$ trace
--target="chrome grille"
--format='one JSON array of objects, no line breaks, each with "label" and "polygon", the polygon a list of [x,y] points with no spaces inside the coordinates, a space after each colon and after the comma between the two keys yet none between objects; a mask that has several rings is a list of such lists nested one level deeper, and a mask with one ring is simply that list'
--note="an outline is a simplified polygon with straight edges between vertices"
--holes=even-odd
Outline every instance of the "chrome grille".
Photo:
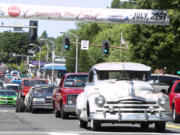
[{"label": "chrome grille", "polygon": [[150,113],[154,112],[153,113],[159,112],[159,107],[157,103],[155,102],[147,102],[139,100],[127,99],[129,100],[115,101],[117,102],[112,101],[114,102],[107,102],[104,106],[104,110],[106,110],[108,112],[113,109],[115,113],[116,112],[120,111],[122,113],[144,113],[144,111],[148,111],[146,112]]},{"label": "chrome grille", "polygon": [[72,104],[75,105],[76,104],[77,96],[79,95],[70,94],[72,95],[67,95],[67,105],[68,104],[70,103],[68,101],[72,101]]},{"label": "chrome grille", "polygon": [[46,103],[52,103],[52,97],[46,97],[45,99]]}]

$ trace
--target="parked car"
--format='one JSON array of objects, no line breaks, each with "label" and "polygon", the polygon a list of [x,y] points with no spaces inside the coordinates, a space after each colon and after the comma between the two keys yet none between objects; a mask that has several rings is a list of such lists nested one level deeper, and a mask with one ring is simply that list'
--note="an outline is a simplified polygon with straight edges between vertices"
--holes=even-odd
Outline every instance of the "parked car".
[{"label": "parked car", "polygon": [[16,101],[16,112],[24,112],[25,110],[24,100],[26,95],[30,89],[32,87],[39,84],[48,84],[48,80],[47,79],[33,78],[24,78],[23,80],[22,78],[22,82],[19,89],[20,89],[19,94],[18,92],[18,97]]},{"label": "parked car", "polygon": [[165,89],[167,91],[170,85],[176,80],[180,80],[180,76],[176,75],[168,74],[151,74],[151,80],[153,80],[154,84],[154,86],[155,92],[159,92],[163,89]]},{"label": "parked car", "polygon": [[167,92],[168,96],[169,96],[170,106],[173,117],[173,121],[176,122],[180,122],[180,80],[176,80],[169,88]]},{"label": "parked car", "polygon": [[86,73],[66,73],[62,78],[58,89],[56,89],[53,93],[53,106],[55,110],[55,115],[56,117],[60,117],[63,119],[69,118],[67,117],[70,115],[76,115],[75,111],[76,103],[76,99],[79,93],[80,94],[84,89],[86,81],[87,83],[88,74]]},{"label": "parked car", "polygon": [[36,85],[30,89],[28,93],[26,94],[25,101],[25,106],[27,110],[28,111],[33,113],[37,111],[35,110],[41,109],[52,110],[53,112],[52,96],[53,90],[55,86],[50,85],[46,84],[47,85]]},{"label": "parked car", "polygon": [[154,89],[149,81],[151,77],[150,73],[151,69],[150,67],[142,64],[137,63],[125,62],[108,62],[94,65],[89,71],[88,80],[83,92],[77,97],[76,112],[78,116],[79,122],[79,126],[82,128],[86,128],[89,121],[91,122],[91,126],[92,130],[99,130],[102,123],[131,123],[133,124],[138,123],[142,129],[147,129],[149,126],[149,124],[155,124],[155,130],[158,132],[164,132],[166,125],[166,121],[172,120],[170,109],[168,95],[161,93],[154,93]]},{"label": "parked car", "polygon": [[5,90],[0,90],[0,104],[9,105],[16,105],[17,93],[16,92],[12,90],[8,90],[4,89]]},{"label": "parked car", "polygon": [[4,83],[3,86],[5,89],[17,91],[15,92],[19,93],[19,84],[11,83]]},{"label": "parked car", "polygon": [[22,82],[21,77],[16,77],[16,76],[12,78],[12,82],[17,84],[21,84]]}]

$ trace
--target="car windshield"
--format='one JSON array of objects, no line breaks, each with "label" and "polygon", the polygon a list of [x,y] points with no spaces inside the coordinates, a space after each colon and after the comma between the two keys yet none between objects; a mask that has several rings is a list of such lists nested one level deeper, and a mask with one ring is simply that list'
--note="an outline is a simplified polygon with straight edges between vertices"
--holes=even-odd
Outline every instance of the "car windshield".
[{"label": "car windshield", "polygon": [[24,80],[24,86],[35,86],[37,84],[47,84],[47,81],[43,80]]},{"label": "car windshield", "polygon": [[16,92],[14,91],[0,91],[0,95],[5,96],[12,96],[16,95]]},{"label": "car windshield", "polygon": [[97,71],[97,75],[99,80],[106,80],[110,79],[123,80],[136,80],[147,81],[149,78],[149,72],[141,71]]},{"label": "car windshield", "polygon": [[64,85],[64,87],[85,87],[85,83],[87,82],[88,76],[89,75],[69,75],[68,77],[67,75]]},{"label": "car windshield", "polygon": [[40,87],[36,88],[34,92],[37,93],[52,93],[54,88],[53,86],[51,87]]}]

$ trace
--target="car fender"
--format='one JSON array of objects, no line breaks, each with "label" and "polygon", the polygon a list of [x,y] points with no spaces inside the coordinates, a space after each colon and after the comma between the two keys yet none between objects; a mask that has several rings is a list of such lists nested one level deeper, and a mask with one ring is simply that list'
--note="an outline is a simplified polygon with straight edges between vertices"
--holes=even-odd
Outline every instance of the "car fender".
[{"label": "car fender", "polygon": [[76,114],[78,115],[79,119],[86,121],[88,121],[87,110],[87,100],[85,99],[85,95],[83,91],[82,93],[78,95],[76,105]]}]

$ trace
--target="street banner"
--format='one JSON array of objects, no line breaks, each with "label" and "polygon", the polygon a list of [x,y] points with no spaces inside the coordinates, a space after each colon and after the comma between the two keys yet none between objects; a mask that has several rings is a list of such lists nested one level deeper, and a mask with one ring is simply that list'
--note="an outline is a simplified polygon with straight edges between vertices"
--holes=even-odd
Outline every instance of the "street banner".
[{"label": "street banner", "polygon": [[101,8],[89,8],[69,7],[48,6],[34,5],[33,5],[11,4],[7,3],[0,3],[0,17],[3,18],[12,18],[33,19],[43,19],[56,20],[77,21],[101,22],[110,23],[134,24],[142,24],[163,25],[169,25],[170,21],[166,11],[162,10],[154,10],[134,9],[121,9]]}]

